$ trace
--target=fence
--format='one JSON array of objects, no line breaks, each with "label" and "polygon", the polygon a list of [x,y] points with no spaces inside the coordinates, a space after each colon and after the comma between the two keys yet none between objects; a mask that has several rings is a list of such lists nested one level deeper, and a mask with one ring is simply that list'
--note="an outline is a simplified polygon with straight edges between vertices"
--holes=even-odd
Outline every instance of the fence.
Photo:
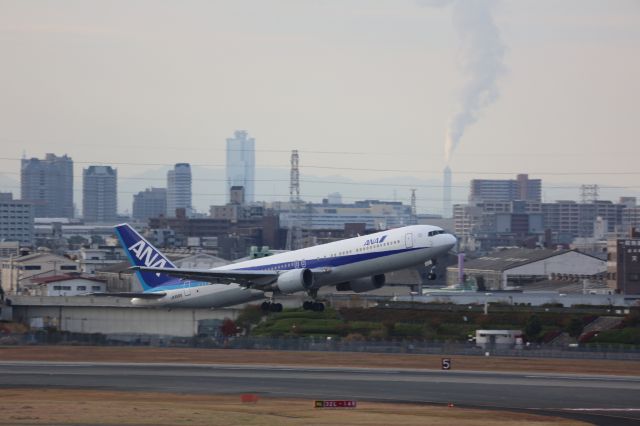
[{"label": "fence", "polygon": [[170,336],[127,334],[112,335],[53,332],[39,332],[30,334],[6,335],[0,338],[0,345],[58,345],[129,346],[219,348],[257,350],[311,351],[381,353],[406,354],[460,355],[486,356],[487,352],[491,356],[555,358],[626,360],[640,360],[640,347],[635,346],[590,344],[574,347],[547,344],[526,346],[496,345],[489,347],[480,347],[472,343],[432,341],[351,341],[342,339],[297,337],[279,338],[253,337],[237,337],[228,339],[218,338],[186,338]]}]

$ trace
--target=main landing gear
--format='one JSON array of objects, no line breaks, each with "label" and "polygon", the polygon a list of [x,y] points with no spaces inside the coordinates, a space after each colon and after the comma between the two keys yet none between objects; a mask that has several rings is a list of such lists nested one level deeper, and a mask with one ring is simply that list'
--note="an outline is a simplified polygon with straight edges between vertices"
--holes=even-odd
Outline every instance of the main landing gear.
[{"label": "main landing gear", "polygon": [[266,301],[261,304],[261,310],[264,312],[282,312],[283,308],[283,306],[281,303],[277,303],[269,301]]},{"label": "main landing gear", "polygon": [[436,271],[436,259],[432,259],[431,261],[431,265],[429,271],[429,272],[427,275],[427,280],[432,280],[430,281],[436,280],[437,276]]},{"label": "main landing gear", "polygon": [[312,301],[305,301],[302,306],[304,310],[309,310],[317,312],[323,312],[325,308],[324,303],[320,302]]}]

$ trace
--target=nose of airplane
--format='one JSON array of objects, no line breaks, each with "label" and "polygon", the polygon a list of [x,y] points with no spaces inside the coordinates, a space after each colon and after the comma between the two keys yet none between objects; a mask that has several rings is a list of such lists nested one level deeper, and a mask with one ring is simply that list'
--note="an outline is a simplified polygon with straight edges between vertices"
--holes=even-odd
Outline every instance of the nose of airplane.
[{"label": "nose of airplane", "polygon": [[451,234],[441,234],[443,245],[448,246],[447,250],[449,250],[454,247],[457,243],[457,241],[456,237]]}]

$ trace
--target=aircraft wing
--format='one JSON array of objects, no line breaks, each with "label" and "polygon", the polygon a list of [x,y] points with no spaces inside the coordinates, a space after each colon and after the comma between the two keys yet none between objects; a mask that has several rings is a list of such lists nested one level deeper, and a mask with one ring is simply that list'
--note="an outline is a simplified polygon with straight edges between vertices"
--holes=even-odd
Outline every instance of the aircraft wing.
[{"label": "aircraft wing", "polygon": [[224,284],[235,283],[249,287],[259,287],[269,285],[276,281],[279,274],[278,271],[254,270],[219,270],[197,269],[171,268],[153,267],[135,266],[131,268],[143,272],[160,273],[178,278],[191,279]]},{"label": "aircraft wing", "polygon": [[163,297],[167,294],[164,292],[146,292],[148,293],[140,292],[115,292],[111,293],[89,293],[85,296],[98,297],[125,297],[129,298],[150,299],[158,299]]}]

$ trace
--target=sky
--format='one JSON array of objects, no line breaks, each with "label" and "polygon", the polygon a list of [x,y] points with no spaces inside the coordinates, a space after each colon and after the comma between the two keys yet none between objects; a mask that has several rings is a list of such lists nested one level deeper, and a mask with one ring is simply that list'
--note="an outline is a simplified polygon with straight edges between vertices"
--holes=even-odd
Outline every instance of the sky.
[{"label": "sky", "polygon": [[[198,166],[196,206],[200,211],[223,200],[224,140],[243,128],[256,140],[258,199],[288,199],[287,179],[291,149],[300,150],[301,197],[315,202],[329,192],[340,191],[347,201],[362,196],[396,197],[408,202],[409,187],[416,186],[419,211],[440,213],[442,192],[436,187],[446,163],[445,144],[454,117],[469,103],[468,90],[478,84],[480,98],[449,161],[456,189],[453,202],[463,202],[470,178],[510,178],[521,172],[542,180],[546,201],[579,197],[579,184],[599,184],[603,195],[640,195],[640,107],[640,1],[625,0],[505,0],[501,1],[423,0],[288,0],[174,1],[151,0],[42,1],[0,0],[0,191],[19,193],[19,157],[43,157],[46,152],[71,155],[75,163],[76,204],[80,205],[82,168],[92,164],[111,164],[118,168],[120,186],[130,192],[120,195],[119,211],[130,210],[132,193],[150,186],[163,186],[162,175],[171,164],[185,161]],[[474,69],[475,59],[485,60],[485,52],[497,53],[488,68]],[[346,185],[305,186],[305,180],[351,183]]]}]

